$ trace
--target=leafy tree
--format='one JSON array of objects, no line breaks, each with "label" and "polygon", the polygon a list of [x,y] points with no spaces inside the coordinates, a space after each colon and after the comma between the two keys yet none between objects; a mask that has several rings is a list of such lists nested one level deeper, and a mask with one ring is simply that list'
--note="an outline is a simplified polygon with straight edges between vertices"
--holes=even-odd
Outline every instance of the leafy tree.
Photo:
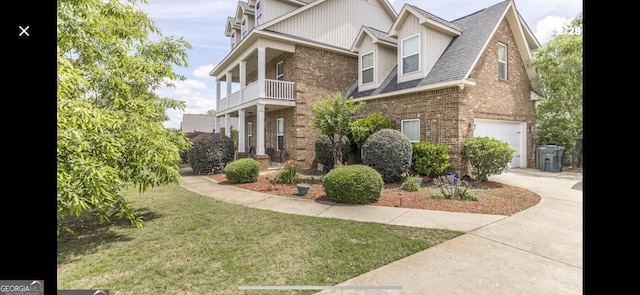
[{"label": "leafy tree", "polygon": [[352,126],[350,135],[357,148],[361,149],[364,144],[369,136],[379,130],[387,128],[393,128],[395,127],[392,121],[388,117],[381,113],[377,112],[369,115],[363,118],[356,120],[352,123]]},{"label": "leafy tree", "polygon": [[164,85],[171,87],[168,81],[185,79],[172,71],[172,65],[187,67],[187,56],[184,50],[192,48],[185,40],[162,36],[158,28],[136,4],[136,0],[57,0],[57,84],[57,203],[58,233],[62,229],[71,230],[65,225],[66,217],[90,213],[101,222],[115,216],[127,219],[134,226],[141,227],[143,222],[120,191],[130,185],[136,185],[141,193],[150,187],[172,183],[178,184],[180,179],[177,165],[181,153],[189,149],[191,144],[183,132],[163,127],[167,109],[185,109],[185,102],[155,95],[153,91]]},{"label": "leafy tree", "polygon": [[331,145],[334,158],[334,167],[342,166],[342,149],[343,137],[348,137],[351,130],[351,123],[356,112],[361,109],[364,104],[363,102],[356,103],[352,97],[345,98],[339,93],[335,93],[326,98],[310,106],[312,117],[310,123],[311,127],[320,129],[322,134],[326,134],[329,138]]},{"label": "leafy tree", "polygon": [[536,112],[538,144],[543,145],[557,145],[565,147],[566,154],[573,154],[579,159],[577,165],[581,166],[583,127],[583,51],[582,28],[582,15],[580,15],[563,29],[564,34],[559,34],[542,47],[540,51],[536,52],[532,63],[537,68],[539,80],[547,98],[536,105]]},{"label": "leafy tree", "polygon": [[215,109],[211,109],[207,111],[207,115],[216,115],[216,111]]}]

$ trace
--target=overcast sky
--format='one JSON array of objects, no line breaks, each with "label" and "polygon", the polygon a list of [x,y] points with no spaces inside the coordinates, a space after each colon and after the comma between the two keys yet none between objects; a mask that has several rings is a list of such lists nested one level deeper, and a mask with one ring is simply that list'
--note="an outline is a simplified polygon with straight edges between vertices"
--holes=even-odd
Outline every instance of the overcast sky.
[{"label": "overcast sky", "polygon": [[[229,0],[148,0],[148,4],[139,4],[140,8],[147,12],[150,18],[154,20],[164,36],[184,37],[194,47],[188,52],[189,58],[189,68],[176,68],[175,71],[187,77],[186,81],[176,82],[176,89],[164,89],[157,91],[159,95],[185,101],[187,106],[183,112],[168,110],[169,119],[164,126],[178,129],[184,113],[191,114],[205,114],[208,110],[215,109],[215,79],[208,76],[208,72],[230,52],[230,40],[224,34],[227,17],[235,15],[238,1]],[[579,0],[515,0],[516,8],[535,35],[540,43],[544,44],[555,32],[559,32],[563,25],[583,12],[583,3]],[[453,20],[503,1],[501,0],[472,0],[406,1],[395,0],[390,2],[398,13],[406,2],[446,20]]]}]

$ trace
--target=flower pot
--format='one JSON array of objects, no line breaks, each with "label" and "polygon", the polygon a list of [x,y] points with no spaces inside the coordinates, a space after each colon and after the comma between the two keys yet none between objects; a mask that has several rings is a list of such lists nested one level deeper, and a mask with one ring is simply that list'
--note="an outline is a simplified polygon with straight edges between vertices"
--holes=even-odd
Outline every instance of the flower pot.
[{"label": "flower pot", "polygon": [[423,176],[422,177],[423,181],[422,181],[425,186],[429,181],[430,180],[429,176],[425,175]]},{"label": "flower pot", "polygon": [[298,194],[300,196],[305,196],[310,188],[310,186],[308,185],[301,184],[297,184]]},{"label": "flower pot", "polygon": [[423,178],[421,177],[416,177],[416,180],[419,186],[422,187],[423,182]]}]

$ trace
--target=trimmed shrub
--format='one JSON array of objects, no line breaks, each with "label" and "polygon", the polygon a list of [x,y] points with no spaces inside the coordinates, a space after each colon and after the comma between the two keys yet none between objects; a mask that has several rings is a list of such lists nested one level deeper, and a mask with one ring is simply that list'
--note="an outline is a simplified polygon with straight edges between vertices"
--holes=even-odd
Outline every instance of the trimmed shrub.
[{"label": "trimmed shrub", "polygon": [[323,179],[323,186],[328,199],[337,203],[360,204],[375,202],[379,199],[384,185],[381,175],[377,171],[370,167],[363,165],[355,164],[357,165],[346,165],[337,167],[328,172]]},{"label": "trimmed shrub", "polygon": [[449,149],[447,145],[442,143],[426,142],[418,142],[416,143],[412,143],[413,150],[412,157],[412,169],[419,174],[433,177],[444,172],[446,168],[450,166],[450,160]]},{"label": "trimmed shrub", "polygon": [[[319,163],[324,165],[325,170],[329,170],[333,168],[334,164],[334,160],[331,143],[328,136],[322,133],[316,140],[315,147],[316,159]],[[345,163],[348,159],[350,151],[350,141],[345,135],[342,139],[342,158]]]},{"label": "trimmed shrub", "polygon": [[250,183],[257,182],[260,169],[260,164],[257,160],[250,158],[243,158],[232,162],[227,165],[224,169],[224,173],[228,180],[233,183]]},{"label": "trimmed shrub", "polygon": [[508,164],[513,158],[515,151],[508,143],[494,138],[486,137],[476,137],[466,139],[463,143],[463,147],[461,152],[463,160],[472,166],[472,174],[475,179],[479,181],[488,181],[488,176],[500,174],[508,169]]},{"label": "trimmed shrub", "polygon": [[394,128],[394,125],[390,119],[386,116],[379,112],[367,116],[363,118],[354,121],[351,125],[351,129],[350,138],[357,148],[361,149],[364,144],[370,135],[381,129],[390,129]]},{"label": "trimmed shrub", "polygon": [[235,155],[234,146],[232,139],[220,133],[208,133],[199,135],[192,139],[193,144],[187,155],[189,165],[190,165],[195,173],[199,175],[215,174],[222,173],[226,165],[233,160]]},{"label": "trimmed shrub", "polygon": [[385,183],[394,182],[402,179],[402,175],[411,167],[412,159],[412,153],[413,149],[410,140],[402,133],[394,129],[381,129],[370,136],[362,147],[362,158],[363,164],[371,167],[380,173]]}]

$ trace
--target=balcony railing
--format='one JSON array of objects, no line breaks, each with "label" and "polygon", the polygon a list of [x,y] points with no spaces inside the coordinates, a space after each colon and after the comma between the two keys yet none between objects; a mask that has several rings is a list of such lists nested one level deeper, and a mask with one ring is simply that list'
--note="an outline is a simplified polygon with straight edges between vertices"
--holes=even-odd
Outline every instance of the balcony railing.
[{"label": "balcony railing", "polygon": [[219,112],[262,98],[285,100],[290,101],[295,100],[294,95],[294,82],[264,79],[264,86],[265,92],[263,97],[260,97],[259,92],[259,82],[256,81],[222,99],[217,101],[217,111]]}]

